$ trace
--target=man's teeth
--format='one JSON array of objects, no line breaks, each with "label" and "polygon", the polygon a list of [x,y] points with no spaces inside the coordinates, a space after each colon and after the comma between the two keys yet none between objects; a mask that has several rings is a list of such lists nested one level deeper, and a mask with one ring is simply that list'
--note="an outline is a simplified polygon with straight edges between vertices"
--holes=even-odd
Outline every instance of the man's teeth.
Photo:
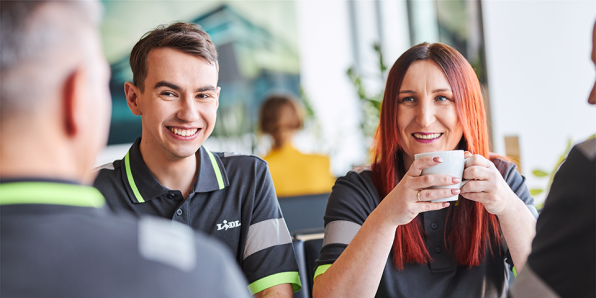
[{"label": "man's teeth", "polygon": [[415,132],[414,136],[419,139],[434,139],[439,137],[440,135],[441,137],[441,133],[429,134],[425,135],[421,134],[416,134]]},{"label": "man's teeth", "polygon": [[172,127],[168,129],[174,133],[174,134],[182,136],[190,136],[195,134],[198,130],[199,129],[181,129]]}]

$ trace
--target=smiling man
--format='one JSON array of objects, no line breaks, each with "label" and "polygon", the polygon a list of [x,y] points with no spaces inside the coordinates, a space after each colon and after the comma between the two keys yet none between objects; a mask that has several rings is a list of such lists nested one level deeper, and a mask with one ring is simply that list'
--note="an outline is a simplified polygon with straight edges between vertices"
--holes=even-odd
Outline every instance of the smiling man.
[{"label": "smiling man", "polygon": [[292,292],[301,288],[291,239],[279,208],[266,162],[256,156],[211,152],[202,145],[214,129],[219,96],[217,52],[207,33],[192,23],[175,23],[167,27],[161,26],[145,35],[134,47],[129,60],[133,73],[133,82],[124,83],[127,101],[132,113],[142,117],[142,135],[133,145],[124,158],[101,167],[95,185],[104,195],[110,208],[117,212],[129,212],[139,216],[145,214],[155,215],[183,223],[217,238],[228,246],[248,279],[250,292],[257,297],[292,297]]}]

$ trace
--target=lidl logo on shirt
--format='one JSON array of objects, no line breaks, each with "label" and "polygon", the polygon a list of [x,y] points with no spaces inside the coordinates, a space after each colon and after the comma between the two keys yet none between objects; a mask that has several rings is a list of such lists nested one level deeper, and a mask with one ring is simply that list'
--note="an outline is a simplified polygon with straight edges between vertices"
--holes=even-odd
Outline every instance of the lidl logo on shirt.
[{"label": "lidl logo on shirt", "polygon": [[234,228],[242,226],[238,219],[237,221],[227,222],[225,219],[222,224],[217,224],[217,230],[227,230],[230,228]]}]

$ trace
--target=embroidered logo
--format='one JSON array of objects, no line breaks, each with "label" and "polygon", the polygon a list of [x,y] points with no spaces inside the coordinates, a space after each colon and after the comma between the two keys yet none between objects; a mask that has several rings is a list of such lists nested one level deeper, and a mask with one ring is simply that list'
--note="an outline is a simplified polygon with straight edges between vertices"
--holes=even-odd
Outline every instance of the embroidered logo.
[{"label": "embroidered logo", "polygon": [[230,228],[234,228],[242,226],[238,219],[237,221],[227,222],[225,219],[222,224],[217,224],[217,230],[227,230]]}]

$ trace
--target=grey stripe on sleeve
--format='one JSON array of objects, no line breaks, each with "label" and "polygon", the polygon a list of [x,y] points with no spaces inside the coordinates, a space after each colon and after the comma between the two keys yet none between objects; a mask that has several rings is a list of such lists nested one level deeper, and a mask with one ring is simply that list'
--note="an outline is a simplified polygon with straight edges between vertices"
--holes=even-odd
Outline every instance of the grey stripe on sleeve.
[{"label": "grey stripe on sleeve", "polygon": [[333,221],[327,224],[325,228],[325,234],[323,242],[323,246],[334,243],[345,244],[349,244],[355,236],[359,230],[361,226],[353,222],[342,220],[336,220],[338,221]]},{"label": "grey stripe on sleeve", "polygon": [[549,298],[556,298],[561,297],[537,275],[535,273],[530,266],[526,262],[526,265],[521,272],[517,278],[511,290],[511,296],[514,298],[534,297]]},{"label": "grey stripe on sleeve", "polygon": [[138,240],[139,242],[139,252],[144,258],[166,264],[177,268],[184,271],[190,271],[194,269],[196,264],[196,253],[194,243],[194,233],[188,226],[178,223],[150,217],[142,217],[139,222]]},{"label": "grey stripe on sleeve", "polygon": [[289,233],[283,218],[271,219],[252,224],[249,228],[244,254],[244,259],[257,252],[274,246],[292,243],[291,237]]}]

